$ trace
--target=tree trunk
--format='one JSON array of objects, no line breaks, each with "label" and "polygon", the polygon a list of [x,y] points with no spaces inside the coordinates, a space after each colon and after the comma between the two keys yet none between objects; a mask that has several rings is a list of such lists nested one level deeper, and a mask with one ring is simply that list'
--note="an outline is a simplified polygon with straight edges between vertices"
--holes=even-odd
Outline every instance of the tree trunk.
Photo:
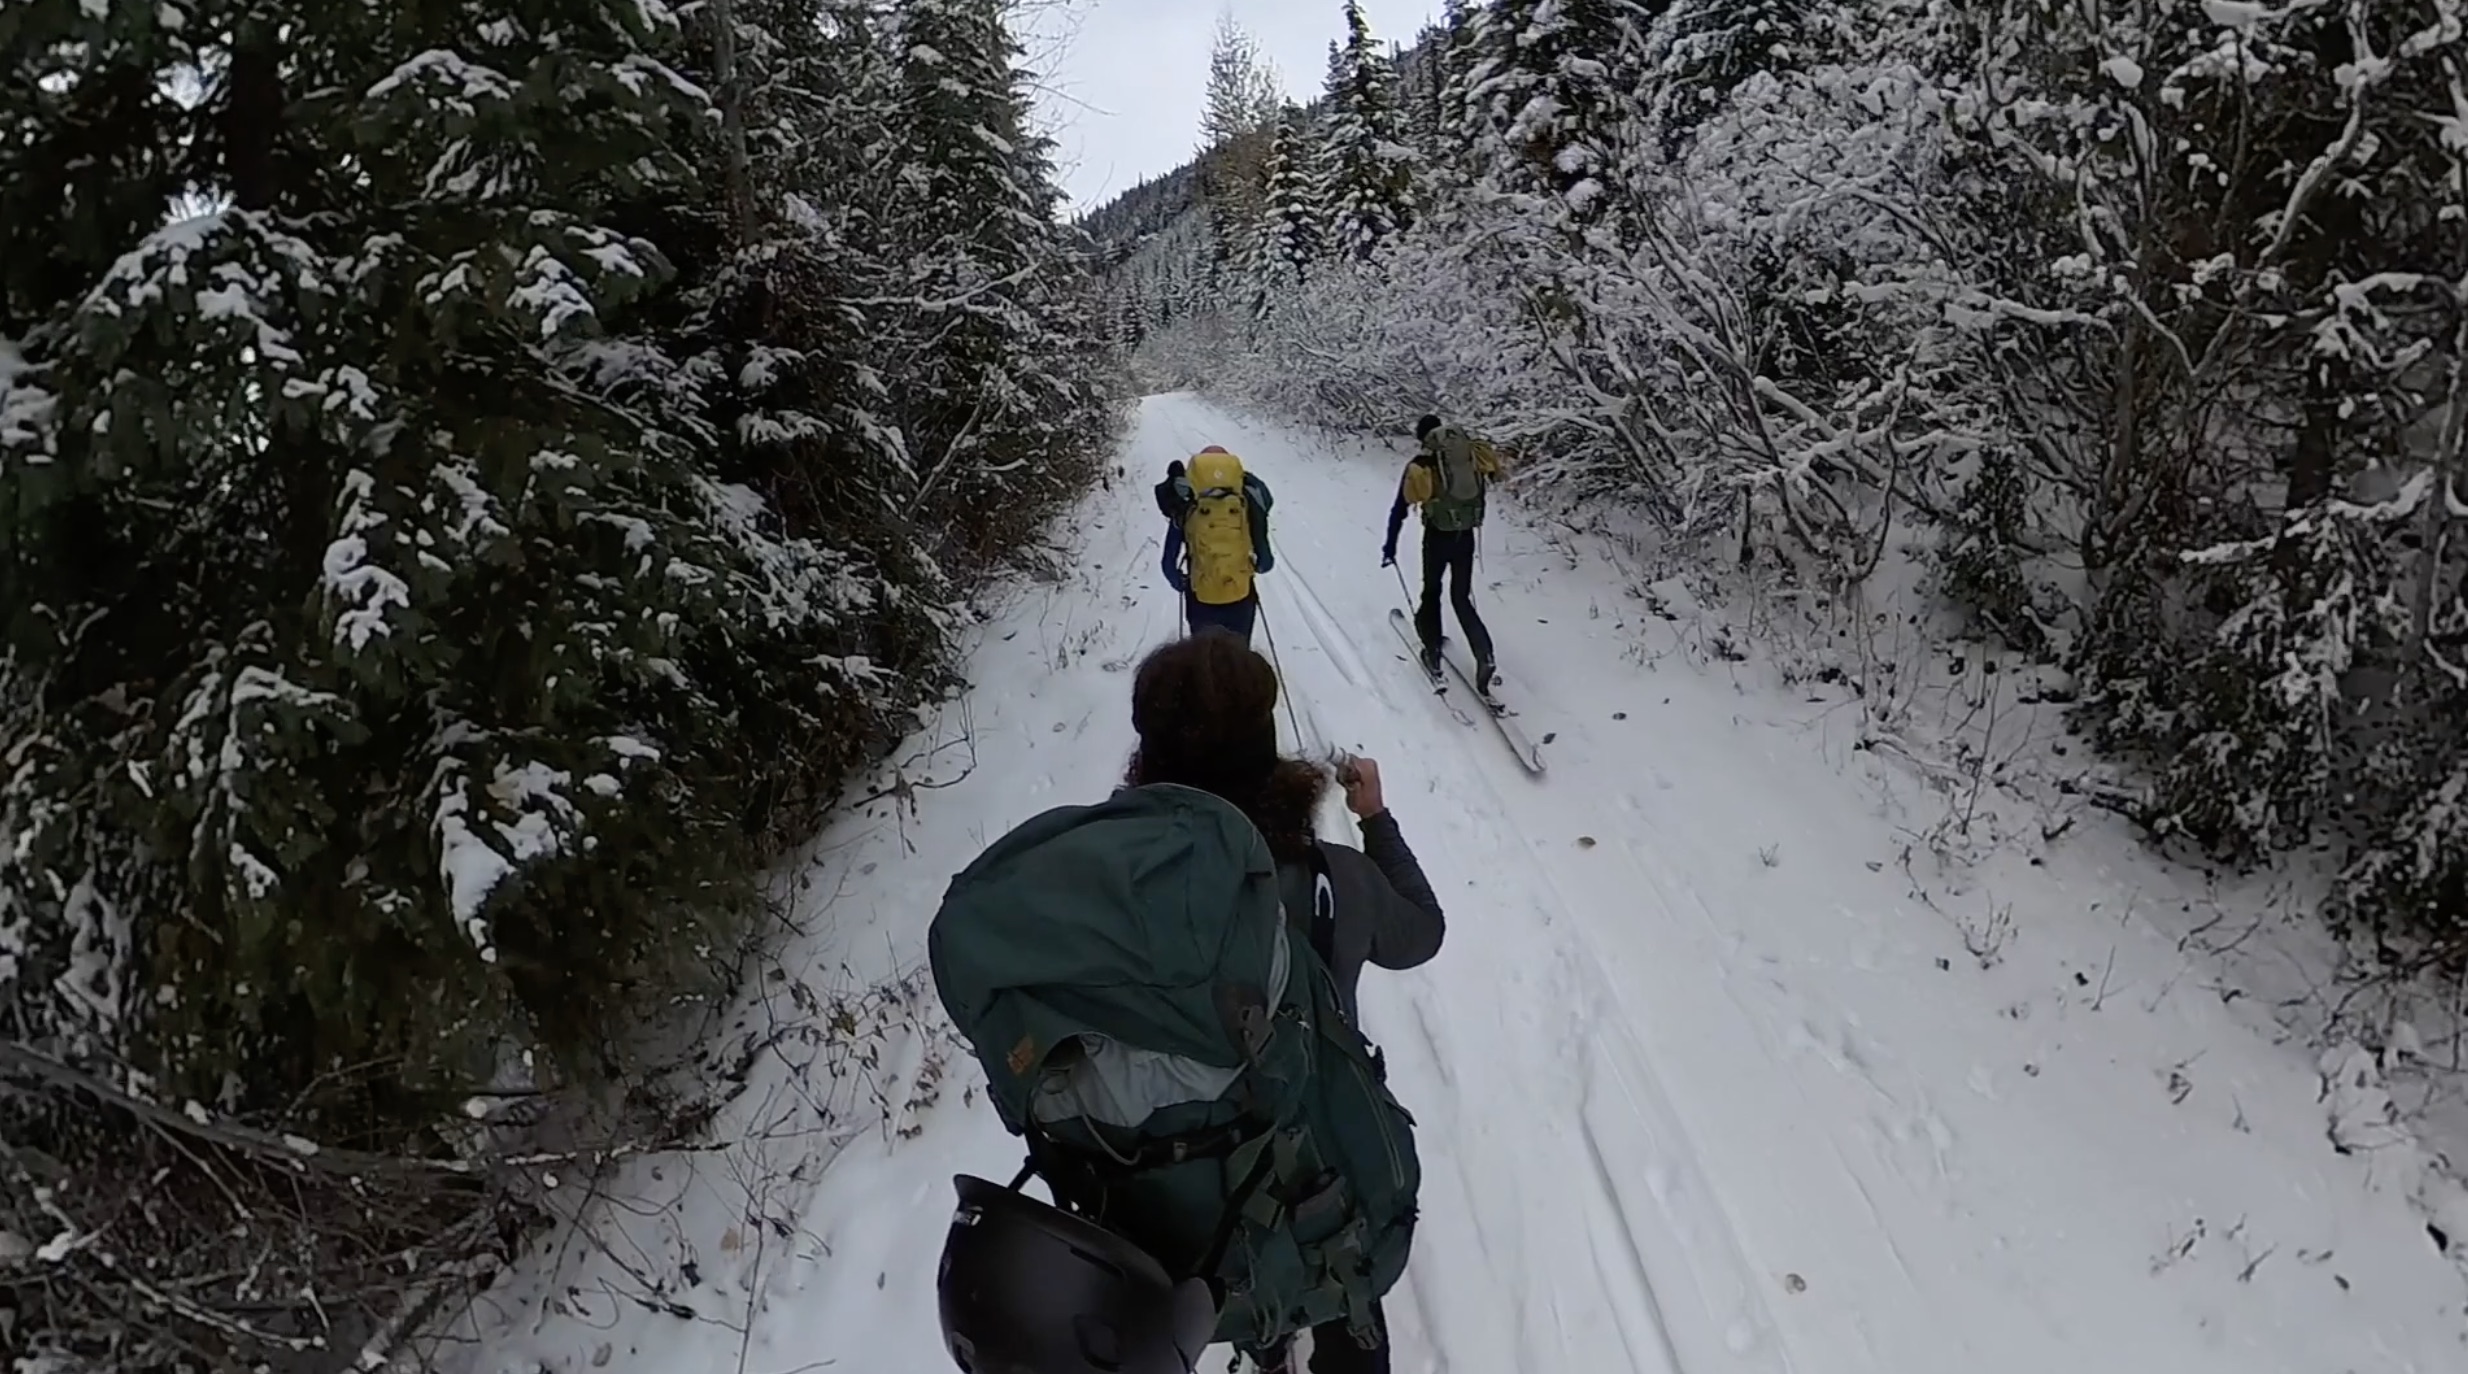
[{"label": "tree trunk", "polygon": [[741,247],[751,242],[755,228],[755,208],[753,203],[743,116],[744,95],[738,72],[733,0],[710,0],[714,26],[714,60],[718,79],[725,150],[724,188],[736,244]]},{"label": "tree trunk", "polygon": [[231,54],[226,99],[219,119],[226,167],[236,207],[251,211],[272,211],[280,199],[280,144],[286,101],[275,36],[270,29],[258,28],[247,34]]}]

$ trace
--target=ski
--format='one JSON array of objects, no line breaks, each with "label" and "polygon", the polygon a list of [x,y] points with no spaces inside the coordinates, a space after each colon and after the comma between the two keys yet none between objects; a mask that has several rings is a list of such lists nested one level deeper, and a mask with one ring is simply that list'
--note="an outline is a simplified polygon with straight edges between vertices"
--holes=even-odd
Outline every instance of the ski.
[{"label": "ski", "polygon": [[1514,719],[1514,712],[1494,695],[1484,695],[1476,685],[1470,665],[1444,640],[1442,657],[1448,668],[1482,704],[1521,765],[1531,774],[1539,776],[1546,771],[1539,749]]},{"label": "ski", "polygon": [[1462,724],[1471,729],[1475,723],[1471,715],[1457,705],[1448,692],[1445,675],[1435,675],[1423,666],[1420,641],[1405,613],[1392,607],[1388,619],[1406,646],[1408,660],[1432,685],[1434,693],[1446,709]]}]

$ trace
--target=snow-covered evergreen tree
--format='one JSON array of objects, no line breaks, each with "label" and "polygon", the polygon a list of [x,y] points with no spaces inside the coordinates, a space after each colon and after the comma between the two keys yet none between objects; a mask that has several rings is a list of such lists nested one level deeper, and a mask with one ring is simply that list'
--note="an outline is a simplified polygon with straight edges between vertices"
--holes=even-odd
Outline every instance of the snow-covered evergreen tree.
[{"label": "snow-covered evergreen tree", "polygon": [[1299,107],[1287,107],[1276,127],[1267,166],[1267,191],[1256,263],[1272,288],[1297,282],[1324,252],[1324,189],[1319,182],[1320,164],[1311,126]]},{"label": "snow-covered evergreen tree", "polygon": [[[0,984],[6,1136],[72,1172],[67,1188],[0,1159],[0,1231],[86,1234],[12,1328],[70,1367],[241,1369],[400,1317],[386,1290],[455,1270],[496,1202],[434,1170],[284,1140],[428,1154],[471,1141],[460,1107],[476,1089],[563,1086],[629,1068],[621,1042],[639,1018],[696,993],[731,951],[761,857],[802,830],[945,672],[955,586],[1101,455],[1109,415],[1100,343],[1036,140],[1017,136],[1018,80],[996,27],[947,24],[966,98],[929,85],[862,0],[720,0],[671,12],[618,0],[477,1],[409,8],[28,5],[0,9],[0,195],[0,587],[11,611],[0,675],[1,814],[16,840],[0,858]],[[983,396],[995,437],[976,447],[952,416],[963,385]],[[908,213],[917,191],[982,212],[934,228]],[[278,1165],[206,1179],[189,1128],[217,1155]]]},{"label": "snow-covered evergreen tree", "polygon": [[1461,184],[1478,173],[1485,129],[1474,94],[1488,70],[1485,55],[1490,9],[1479,0],[1446,0],[1442,29],[1432,44],[1431,60],[1437,74],[1436,108],[1426,159],[1434,170]]},{"label": "snow-covered evergreen tree", "polygon": [[[41,691],[144,689],[161,703],[142,730],[53,739],[68,759],[108,748],[124,781],[42,830],[57,836],[6,874],[20,912],[55,912],[61,874],[84,874],[95,903],[144,903],[170,922],[131,979],[151,1008],[113,1021],[113,1051],[151,1044],[168,1082],[202,1067],[210,1090],[230,1061],[177,1064],[202,1036],[237,1057],[284,1052],[292,1019],[340,1002],[360,1004],[354,1053],[407,1055],[435,1071],[469,1061],[475,1009],[510,999],[549,1019],[546,967],[636,960],[665,924],[611,905],[588,936],[514,919],[522,896],[624,834],[590,869],[656,895],[699,876],[640,834],[680,815],[655,725],[663,697],[693,689],[672,670],[691,624],[729,625],[738,609],[715,602],[736,554],[717,542],[686,450],[697,428],[662,385],[676,362],[624,331],[628,308],[670,270],[655,244],[612,223],[614,206],[688,194],[692,169],[668,131],[706,113],[700,93],[652,55],[669,38],[631,5],[575,2],[520,18],[482,6],[365,31],[337,11],[328,30],[243,29],[209,95],[223,137],[208,182],[226,195],[158,227],[129,218],[110,227],[128,247],[79,294],[28,320],[20,346],[50,401],[4,474],[23,524],[9,578],[54,616],[127,602],[135,587],[177,592],[156,613],[71,640],[28,622],[18,648],[51,658]],[[106,859],[137,833],[181,836],[170,871]],[[332,73],[353,100],[298,110],[312,64],[348,60]],[[59,557],[68,530],[128,551],[104,565]],[[39,788],[6,796],[30,821],[45,809]]]},{"label": "snow-covered evergreen tree", "polygon": [[1591,219],[1614,197],[1620,145],[1638,104],[1637,17],[1643,12],[1629,0],[1495,0],[1484,23],[1470,38],[1480,56],[1468,99],[1489,177],[1502,191],[1556,196],[1579,221]]},{"label": "snow-covered evergreen tree", "polygon": [[1238,281],[1247,278],[1254,264],[1250,261],[1266,196],[1267,163],[1276,120],[1284,101],[1279,79],[1255,39],[1241,28],[1230,11],[1222,12],[1212,42],[1203,100],[1199,153],[1201,180],[1220,264]]},{"label": "snow-covered evergreen tree", "polygon": [[[1024,74],[1001,0],[899,0],[897,30],[904,93],[894,147],[903,166],[898,234],[909,265],[905,288],[932,321],[933,349],[903,372],[909,446],[920,468],[919,513],[941,534],[968,532],[971,556],[996,556],[1008,542],[1023,540],[1100,458],[1087,450],[1089,417],[1102,401],[1088,347],[1096,306],[1079,265],[1062,248],[1049,141],[1029,128]],[[998,528],[965,529],[988,510],[1017,513]]]},{"label": "snow-covered evergreen tree", "polygon": [[[677,364],[632,330],[634,309],[671,271],[659,247],[624,224],[626,206],[685,205],[695,178],[675,132],[709,116],[700,92],[660,60],[676,35],[638,6],[575,0],[387,14],[324,8],[175,37],[147,12],[50,8],[61,42],[13,44],[12,55],[43,53],[57,97],[11,97],[0,178],[87,204],[77,247],[33,250],[22,215],[3,231],[60,269],[45,300],[17,291],[5,316],[7,447],[0,474],[14,526],[0,574],[15,608],[8,726],[22,766],[0,799],[20,844],[0,868],[11,956],[0,969],[16,1035],[58,1059],[240,1113],[292,1110],[303,1134],[348,1128],[389,1146],[420,1130],[405,1102],[486,1083],[517,1032],[575,1064],[619,1011],[598,994],[692,949],[696,906],[720,915],[736,814],[703,786],[728,765],[692,752],[726,692],[692,670],[706,637],[774,637],[746,588],[764,575],[725,534],[718,493],[692,462],[698,419],[664,383]],[[150,91],[182,72],[206,75],[195,117]],[[390,1064],[387,1088],[333,1069]],[[204,191],[164,222],[161,208],[182,184]],[[267,1281],[289,1294],[325,1277],[311,1272]]]},{"label": "snow-covered evergreen tree", "polygon": [[1425,24],[1411,45],[1390,44],[1389,58],[1397,74],[1408,142],[1417,150],[1419,160],[1428,165],[1432,159],[1432,152],[1440,143],[1446,74],[1440,60],[1445,31],[1435,25]]},{"label": "snow-covered evergreen tree", "polygon": [[1654,80],[1654,103],[1664,139],[1676,144],[1752,74],[1774,70],[1798,60],[1802,40],[1822,0],[1675,0],[1654,26],[1647,55]]},{"label": "snow-covered evergreen tree", "polygon": [[1331,249],[1360,259],[1369,257],[1381,243],[1412,225],[1415,213],[1416,158],[1409,142],[1392,62],[1373,34],[1358,2],[1349,0],[1345,7],[1346,39],[1333,51],[1325,123],[1327,224]]}]

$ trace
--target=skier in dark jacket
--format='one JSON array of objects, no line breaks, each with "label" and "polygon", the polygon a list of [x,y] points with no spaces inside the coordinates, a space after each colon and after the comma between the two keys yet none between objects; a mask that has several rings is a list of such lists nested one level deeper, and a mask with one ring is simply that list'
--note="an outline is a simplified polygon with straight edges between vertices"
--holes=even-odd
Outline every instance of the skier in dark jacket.
[{"label": "skier in dark jacket", "polygon": [[[1357,818],[1361,849],[1316,838],[1313,817],[1331,776],[1322,766],[1279,756],[1274,711],[1280,684],[1269,661],[1229,635],[1197,635],[1160,647],[1141,664],[1133,685],[1133,724],[1139,741],[1125,784],[1173,783],[1203,789],[1236,804],[1262,832],[1277,863],[1282,895],[1289,911],[1313,911],[1312,942],[1331,970],[1348,1017],[1357,1018],[1357,985],[1365,965],[1408,970],[1434,957],[1444,940],[1445,918],[1434,893],[1385,802],[1376,762],[1351,759],[1339,771],[1347,805]],[[1309,1374],[1386,1374],[1390,1367],[1384,1318],[1375,1349],[1358,1344],[1341,1319],[1314,1329]],[[1270,1374],[1298,1374],[1288,1362],[1269,1366]],[[1329,884],[1323,904],[1318,883],[1323,867]]]},{"label": "skier in dark jacket", "polygon": [[1450,582],[1449,599],[1475,659],[1475,688],[1488,698],[1495,670],[1494,643],[1473,604],[1474,559],[1488,486],[1500,471],[1493,448],[1431,414],[1417,422],[1418,451],[1409,461],[1388,519],[1381,565],[1394,565],[1400,531],[1409,506],[1422,514],[1422,586],[1414,618],[1427,672],[1436,678],[1441,672],[1442,621],[1439,600],[1443,574]]}]

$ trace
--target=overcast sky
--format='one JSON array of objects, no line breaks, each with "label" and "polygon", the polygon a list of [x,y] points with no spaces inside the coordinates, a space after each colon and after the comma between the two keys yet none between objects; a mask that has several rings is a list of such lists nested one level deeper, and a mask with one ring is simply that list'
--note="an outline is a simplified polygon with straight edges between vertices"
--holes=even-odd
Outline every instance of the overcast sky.
[{"label": "overcast sky", "polygon": [[[1343,0],[1032,0],[1024,37],[1029,63],[1041,76],[1045,122],[1057,140],[1064,189],[1077,209],[1092,208],[1149,176],[1172,170],[1195,153],[1209,47],[1221,8],[1228,8],[1273,59],[1289,95],[1302,102],[1317,97],[1324,78],[1327,43],[1343,33]],[[1440,0],[1364,0],[1364,11],[1380,39],[1406,43],[1440,12]]]}]

